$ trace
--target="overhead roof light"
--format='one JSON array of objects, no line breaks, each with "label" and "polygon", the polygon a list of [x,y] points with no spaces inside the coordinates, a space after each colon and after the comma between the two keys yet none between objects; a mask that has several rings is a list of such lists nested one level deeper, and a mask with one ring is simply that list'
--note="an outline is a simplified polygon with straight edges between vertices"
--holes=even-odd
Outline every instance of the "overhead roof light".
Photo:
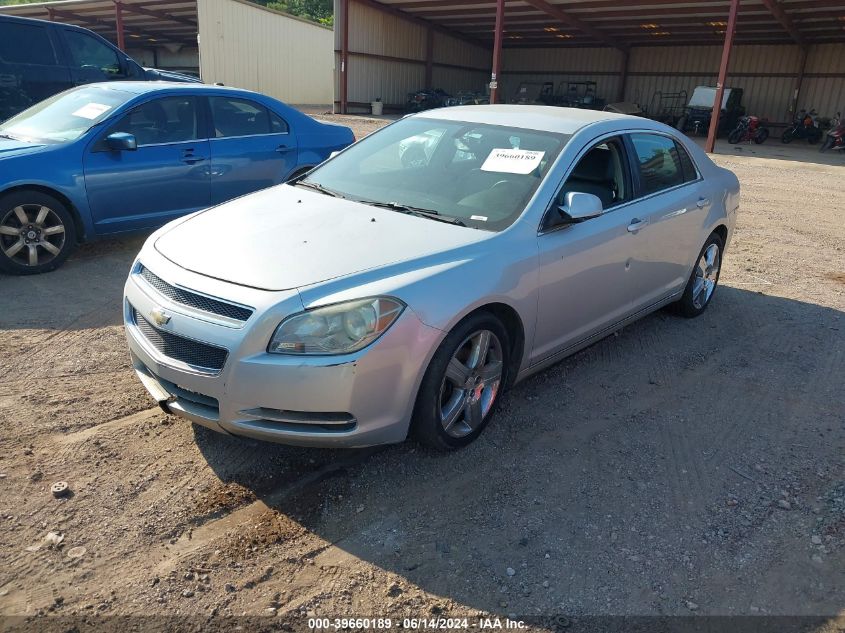
[{"label": "overhead roof light", "polygon": [[715,27],[725,27],[727,26],[727,22],[723,21],[711,21],[704,23],[708,26]]},{"label": "overhead roof light", "polygon": [[573,36],[570,34],[557,34],[556,37],[562,39],[571,39]]},{"label": "overhead roof light", "polygon": [[658,29],[659,25],[658,24],[650,23],[645,23],[640,25],[641,28],[646,29]]},{"label": "overhead roof light", "polygon": [[652,30],[651,35],[656,36],[666,36],[671,34],[670,32],[666,31],[653,31]]},{"label": "overhead roof light", "polygon": [[548,32],[555,32],[559,31],[559,29],[555,27],[551,27],[551,26],[549,27],[544,27],[544,30]]},{"label": "overhead roof light", "polygon": [[148,41],[152,42],[156,42],[159,41],[155,38],[148,38]]},{"label": "overhead roof light", "polygon": [[141,36],[137,34],[129,34],[129,37],[134,38],[140,38]]}]

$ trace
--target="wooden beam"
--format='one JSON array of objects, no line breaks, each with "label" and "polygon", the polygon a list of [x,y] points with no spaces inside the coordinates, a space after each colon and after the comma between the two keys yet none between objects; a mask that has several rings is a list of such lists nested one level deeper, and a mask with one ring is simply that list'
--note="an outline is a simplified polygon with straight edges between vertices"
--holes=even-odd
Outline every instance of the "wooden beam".
[{"label": "wooden beam", "polygon": [[494,33],[494,40],[492,60],[492,66],[490,86],[490,103],[495,104],[498,100],[499,90],[498,85],[501,77],[502,55],[502,46],[504,27],[504,0],[497,0],[496,9],[496,21]]},{"label": "wooden beam", "polygon": [[777,0],[760,0],[772,14],[780,23],[800,47],[805,45],[804,39],[790,18],[779,4]]},{"label": "wooden beam", "polygon": [[705,151],[710,153],[714,151],[722,105],[726,80],[732,49],[734,34],[736,30],[737,15],[739,7],[739,0],[731,0],[730,10],[725,35],[722,55],[714,100]]}]

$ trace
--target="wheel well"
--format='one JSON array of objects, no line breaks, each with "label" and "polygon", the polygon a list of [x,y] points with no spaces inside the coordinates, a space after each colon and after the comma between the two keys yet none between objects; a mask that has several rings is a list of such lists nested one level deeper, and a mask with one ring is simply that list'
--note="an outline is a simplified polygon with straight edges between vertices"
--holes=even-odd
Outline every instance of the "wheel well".
[{"label": "wheel well", "polygon": [[713,232],[720,236],[723,244],[727,243],[728,232],[728,228],[724,225],[720,225],[715,228]]},{"label": "wheel well", "polygon": [[480,312],[487,312],[492,314],[496,317],[503,323],[511,338],[509,377],[508,381],[509,385],[513,384],[521,364],[525,342],[525,334],[522,321],[517,312],[509,305],[502,303],[491,303],[480,307],[470,313],[467,317]]},{"label": "wheel well", "polygon": [[77,242],[82,242],[85,237],[85,228],[83,224],[78,210],[68,197],[58,191],[49,187],[38,185],[18,185],[0,192],[0,198],[11,193],[30,190],[40,192],[54,197],[64,204],[73,218],[74,226],[77,238]]}]

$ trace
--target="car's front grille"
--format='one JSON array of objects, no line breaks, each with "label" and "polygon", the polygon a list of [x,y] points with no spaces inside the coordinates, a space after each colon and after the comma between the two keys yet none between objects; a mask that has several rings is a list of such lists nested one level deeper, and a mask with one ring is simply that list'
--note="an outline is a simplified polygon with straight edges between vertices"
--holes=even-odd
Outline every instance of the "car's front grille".
[{"label": "car's front grille", "polygon": [[252,309],[232,304],[170,285],[147,268],[143,264],[139,264],[138,273],[143,279],[161,294],[174,302],[206,312],[230,318],[239,321],[246,321],[254,313]]},{"label": "car's front grille", "polygon": [[216,371],[222,370],[228,355],[228,350],[181,336],[155,327],[141,315],[139,311],[130,306],[135,325],[150,345],[163,355],[198,368]]}]

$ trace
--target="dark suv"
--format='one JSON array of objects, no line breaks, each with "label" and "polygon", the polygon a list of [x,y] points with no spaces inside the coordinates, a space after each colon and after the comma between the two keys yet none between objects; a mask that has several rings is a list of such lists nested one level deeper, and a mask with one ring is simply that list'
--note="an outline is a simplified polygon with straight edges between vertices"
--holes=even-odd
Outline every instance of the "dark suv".
[{"label": "dark suv", "polygon": [[55,22],[0,15],[0,121],[7,119],[30,106],[52,95],[77,85],[114,80],[157,80],[198,82],[196,78],[177,73],[144,68],[102,37],[84,28]]}]

